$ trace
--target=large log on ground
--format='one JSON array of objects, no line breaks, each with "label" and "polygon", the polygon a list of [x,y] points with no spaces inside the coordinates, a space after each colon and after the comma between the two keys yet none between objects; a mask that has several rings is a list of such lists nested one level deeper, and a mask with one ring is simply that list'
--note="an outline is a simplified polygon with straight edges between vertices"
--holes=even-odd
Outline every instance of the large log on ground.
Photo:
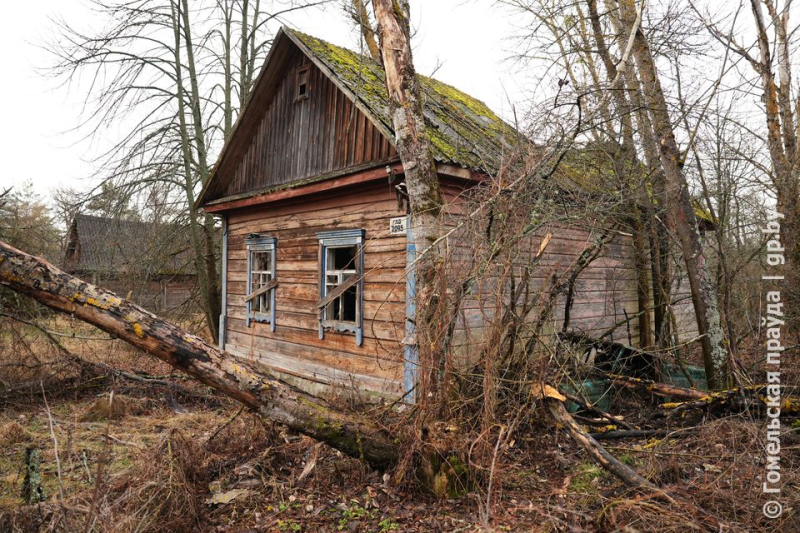
[{"label": "large log on ground", "polygon": [[0,284],[28,296],[49,307],[71,315],[123,340],[207,385],[238,401],[263,416],[332,446],[351,456],[359,458],[378,468],[387,467],[397,459],[398,447],[388,433],[366,418],[334,409],[321,400],[268,375],[247,361],[227,353],[111,292],[69,275],[43,260],[27,254],[0,241]]}]

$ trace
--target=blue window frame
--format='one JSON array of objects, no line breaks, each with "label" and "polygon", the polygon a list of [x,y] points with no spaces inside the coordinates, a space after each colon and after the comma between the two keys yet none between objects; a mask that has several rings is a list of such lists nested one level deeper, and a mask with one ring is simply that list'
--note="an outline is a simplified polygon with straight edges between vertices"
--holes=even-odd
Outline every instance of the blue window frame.
[{"label": "blue window frame", "polygon": [[246,321],[248,328],[252,321],[258,322],[269,323],[271,331],[275,331],[275,304],[277,284],[276,273],[276,249],[277,239],[272,237],[251,236],[245,240],[247,252],[247,281],[246,311],[247,317]]},{"label": "blue window frame", "polygon": [[357,346],[361,346],[363,341],[363,249],[365,233],[363,229],[317,232],[319,243],[319,263],[320,267],[319,282],[320,299],[317,304],[319,311],[319,335],[322,340],[326,331],[355,334]]}]

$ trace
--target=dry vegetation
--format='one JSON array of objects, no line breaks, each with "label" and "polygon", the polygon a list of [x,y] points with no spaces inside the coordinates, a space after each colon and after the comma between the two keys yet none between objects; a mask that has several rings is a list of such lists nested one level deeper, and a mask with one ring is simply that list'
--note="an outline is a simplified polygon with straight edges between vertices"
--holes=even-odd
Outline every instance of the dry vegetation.
[{"label": "dry vegetation", "polygon": [[[434,499],[409,485],[398,487],[387,477],[332,449],[263,422],[234,403],[174,374],[118,341],[67,339],[64,344],[89,361],[107,364],[136,376],[158,376],[158,383],[144,383],[111,374],[95,375],[67,362],[34,328],[3,322],[4,383],[28,383],[28,388],[6,388],[0,420],[0,531],[333,531],[692,531],[694,523],[683,507],[671,506],[656,495],[630,491],[578,450],[564,432],[553,430],[552,423],[535,410],[509,443],[496,466],[497,481],[489,497],[480,489],[457,499]],[[713,420],[694,432],[680,432],[663,439],[611,441],[607,446],[615,455],[670,492],[682,494],[741,531],[798,531],[800,522],[791,507],[800,504],[800,438],[791,430],[784,435],[783,476],[788,509],[779,525],[762,517],[759,475],[763,474],[764,422],[741,416]],[[28,506],[21,500],[27,448],[39,449],[45,502]],[[615,392],[615,407],[630,423],[644,424],[655,408],[629,392]],[[51,318],[47,329],[74,330],[77,337],[98,337],[98,332]],[[13,368],[25,374],[11,382]]]}]

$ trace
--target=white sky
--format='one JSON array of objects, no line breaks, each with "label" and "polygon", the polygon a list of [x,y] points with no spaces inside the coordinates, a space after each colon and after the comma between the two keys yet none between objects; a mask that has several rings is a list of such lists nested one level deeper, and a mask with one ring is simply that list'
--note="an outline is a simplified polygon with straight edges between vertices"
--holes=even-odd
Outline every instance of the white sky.
[{"label": "white sky", "polygon": [[[82,0],[39,0],[35,2],[15,2],[5,4],[0,22],[0,60],[3,75],[0,84],[0,157],[2,161],[0,187],[18,186],[30,178],[39,194],[46,195],[56,186],[69,185],[81,189],[90,187],[88,178],[96,170],[92,162],[100,147],[82,140],[83,135],[74,131],[79,119],[83,94],[74,85],[71,91],[43,75],[43,68],[52,62],[52,57],[41,45],[58,35],[50,19],[61,17],[74,24],[84,24],[94,16]],[[412,20],[418,30],[414,42],[415,63],[420,74],[429,74],[441,63],[435,77],[484,101],[500,115],[512,117],[511,104],[524,108],[524,76],[516,74],[517,67],[507,60],[515,44],[507,39],[513,32],[513,19],[490,0],[412,0]],[[308,10],[288,16],[289,22],[300,30],[340,45],[356,49],[357,41],[351,23],[340,11],[338,1],[323,10]]]}]

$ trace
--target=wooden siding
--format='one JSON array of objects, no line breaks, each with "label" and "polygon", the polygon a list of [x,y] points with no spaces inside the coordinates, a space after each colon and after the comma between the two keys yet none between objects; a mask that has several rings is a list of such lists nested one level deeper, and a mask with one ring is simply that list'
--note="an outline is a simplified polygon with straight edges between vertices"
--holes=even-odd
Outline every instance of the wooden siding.
[{"label": "wooden siding", "polygon": [[[396,157],[396,152],[389,142],[363,113],[314,65],[297,49],[293,47],[284,63],[282,74],[276,77],[276,85],[259,121],[254,124],[249,144],[242,147],[242,156],[230,171],[232,177],[218,197],[226,197],[268,188],[317,176],[322,176],[344,169],[361,166],[373,162],[378,163]],[[309,69],[308,98],[296,100],[296,72],[301,66]]]},{"label": "wooden siding", "polygon": [[[401,396],[404,364],[402,341],[405,335],[405,236],[389,236],[389,218],[403,215],[393,189],[384,180],[228,212],[226,349],[234,354],[264,363],[284,378],[316,394],[356,394],[362,396]],[[364,343],[358,347],[353,334],[326,332],[324,340],[318,337],[319,312],[315,305],[319,298],[319,244],[315,233],[339,229],[362,229],[366,230],[364,294]],[[631,236],[619,234],[576,281],[570,328],[596,337],[639,312]],[[245,239],[251,232],[277,238],[276,331],[270,331],[270,324],[253,322],[247,327],[245,305],[247,266]],[[538,295],[552,276],[564,273],[594,237],[589,230],[575,226],[555,225],[517,244],[516,267],[529,266],[546,231],[553,235],[531,279],[531,294]],[[485,346],[484,327],[495,314],[497,277],[491,270],[477,282],[474,293],[463,305],[452,341],[461,367]],[[674,306],[682,340],[695,336],[693,310],[684,283],[676,290],[679,303]],[[461,198],[466,184],[442,179],[450,215],[447,224],[454,227],[465,204]],[[469,243],[454,237],[448,241],[448,251],[464,261],[455,261],[448,275],[460,280],[459,264],[469,270],[474,258]],[[609,339],[626,344],[638,344],[637,319],[616,328]],[[564,297],[560,298],[545,332],[560,331],[564,315]]]},{"label": "wooden siding", "polygon": [[[632,236],[619,233],[604,249],[602,253],[583,271],[576,281],[568,329],[596,338],[614,328],[607,340],[639,346],[638,320],[634,318],[639,311],[637,292],[637,281]],[[597,235],[582,227],[553,224],[516,244],[515,270],[519,272],[532,263],[544,236],[549,232],[552,237],[544,253],[539,259],[530,279],[530,292],[536,299],[542,290],[546,290],[553,275],[561,275],[569,269],[583,250],[592,244]],[[483,279],[477,280],[472,294],[463,305],[453,337],[453,345],[457,347],[463,363],[472,359],[484,346],[484,327],[492,321],[498,306],[496,270],[489,268]],[[679,339],[687,341],[697,336],[697,327],[686,279],[676,281],[673,291],[673,310],[678,328]],[[448,225],[453,228],[462,214],[465,186],[443,179],[443,188],[449,211]],[[449,242],[449,248],[456,258],[453,276],[458,276],[460,255],[464,270],[472,267],[474,258],[469,243],[456,232]],[[545,327],[545,334],[561,331],[564,320],[566,297],[562,295],[558,300]],[[538,315],[538,308],[534,310],[529,318],[533,321]],[[626,316],[632,319],[625,325]]]},{"label": "wooden siding", "polygon": [[106,278],[101,277],[96,274],[76,272],[76,275],[106,288],[123,298],[129,296],[131,301],[155,313],[168,315],[173,314],[196,313],[201,311],[197,298],[199,290],[196,276],[177,276],[170,278],[145,280]]},{"label": "wooden siding", "polygon": [[[405,311],[405,236],[389,236],[389,218],[401,215],[393,189],[385,182],[306,198],[301,201],[285,202],[230,213],[228,221],[228,249],[226,349],[232,353],[257,360],[270,366],[285,378],[302,378],[295,383],[316,392],[356,391],[395,396],[401,394],[403,369],[402,346]],[[319,312],[315,305],[319,298],[318,232],[339,229],[360,229],[366,230],[364,290],[364,338],[362,346],[357,346],[354,335],[327,331],[323,340],[318,336]],[[277,238],[276,330],[271,333],[269,324],[254,322],[246,326],[245,294],[247,273],[245,239],[250,232]]]},{"label": "wooden siding", "polygon": [[[631,237],[620,235],[605,247],[605,251],[587,267],[576,280],[573,303],[570,312],[569,330],[585,332],[588,336],[600,336],[615,325],[638,313],[638,303]],[[552,234],[551,240],[532,273],[529,284],[531,297],[535,298],[549,287],[549,280],[568,271],[581,252],[592,243],[592,236],[588,230],[567,226],[551,226],[518,244],[515,266],[520,273],[525,266],[532,263],[544,235],[548,232]],[[454,345],[465,349],[464,357],[470,360],[483,345],[483,326],[493,319],[497,305],[496,293],[497,279],[490,274],[484,279],[477,281],[473,296],[465,303],[454,336]],[[638,345],[638,321],[632,319],[628,329],[624,325],[617,327],[609,339],[626,344]],[[561,330],[564,318],[566,297],[561,295],[544,330],[546,334]],[[529,318],[534,321],[539,314],[536,307]]]}]

